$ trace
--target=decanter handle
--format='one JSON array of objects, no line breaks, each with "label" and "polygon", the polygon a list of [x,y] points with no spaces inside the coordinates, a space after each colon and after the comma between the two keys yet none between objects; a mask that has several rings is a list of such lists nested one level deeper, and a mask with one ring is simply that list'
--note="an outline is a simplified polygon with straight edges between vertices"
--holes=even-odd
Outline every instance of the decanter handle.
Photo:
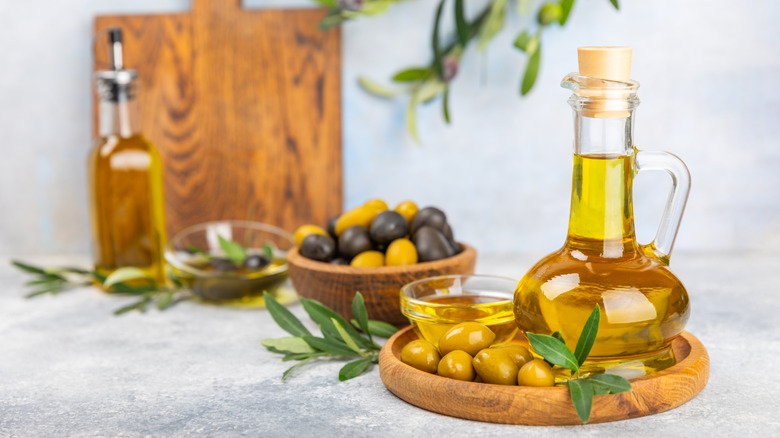
[{"label": "decanter handle", "polygon": [[670,256],[686,204],[690,188],[690,174],[686,165],[676,156],[670,153],[662,151],[637,151],[635,157],[636,173],[648,170],[664,170],[672,177],[672,188],[665,207],[657,233],[653,241],[645,245],[641,245],[642,250],[647,254],[660,260],[668,265]]}]

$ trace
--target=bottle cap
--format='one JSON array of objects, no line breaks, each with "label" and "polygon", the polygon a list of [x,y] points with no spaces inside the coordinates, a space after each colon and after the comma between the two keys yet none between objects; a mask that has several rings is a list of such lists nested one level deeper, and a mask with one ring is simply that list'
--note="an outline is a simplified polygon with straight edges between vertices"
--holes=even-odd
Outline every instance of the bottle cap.
[{"label": "bottle cap", "polygon": [[600,46],[596,47],[584,47],[578,48],[579,73],[582,81],[581,86],[574,93],[584,99],[581,110],[582,116],[594,118],[627,118],[631,113],[626,110],[633,105],[628,103],[626,99],[635,98],[635,91],[639,84],[630,80],[632,51],[631,47],[615,47]]},{"label": "bottle cap", "polygon": [[584,76],[615,81],[630,82],[632,49],[629,47],[582,47],[578,48],[579,73]]}]

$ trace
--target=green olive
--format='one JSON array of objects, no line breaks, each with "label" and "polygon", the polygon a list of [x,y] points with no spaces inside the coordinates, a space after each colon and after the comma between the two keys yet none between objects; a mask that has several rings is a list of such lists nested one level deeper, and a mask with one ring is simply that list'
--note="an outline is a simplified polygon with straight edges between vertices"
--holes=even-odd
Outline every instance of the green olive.
[{"label": "green olive", "polygon": [[401,358],[402,362],[422,371],[430,373],[436,373],[440,358],[440,354],[434,345],[427,341],[420,339],[409,342],[401,351]]},{"label": "green olive", "polygon": [[437,368],[439,376],[465,381],[473,381],[475,377],[475,373],[472,361],[473,359],[471,355],[461,350],[456,350],[450,352],[441,358]]},{"label": "green olive", "polygon": [[438,343],[441,353],[445,355],[450,352],[456,350],[462,350],[472,356],[481,350],[489,347],[495,339],[496,335],[487,327],[481,324],[473,322],[464,322],[456,325],[451,328],[441,336]]},{"label": "green olive", "polygon": [[488,348],[480,351],[474,356],[473,365],[476,372],[482,379],[485,383],[489,383],[507,385],[517,385],[518,370],[519,370],[513,359],[505,352],[499,349],[494,349]]},{"label": "green olive", "polygon": [[506,344],[504,345],[494,346],[490,348],[501,350],[505,352],[513,359],[515,363],[519,368],[534,359],[532,354],[528,349],[521,345],[515,344]]},{"label": "green olive", "polygon": [[384,266],[384,254],[378,251],[369,250],[361,253],[354,257],[350,263],[350,266],[355,267],[379,267]]},{"label": "green olive", "polygon": [[547,387],[554,386],[555,381],[552,369],[548,363],[540,359],[534,359],[521,367],[517,376],[518,385],[524,386]]},{"label": "green olive", "polygon": [[315,234],[328,235],[326,231],[315,225],[308,224],[300,226],[295,232],[294,237],[297,246],[300,247],[304,238],[311,234]]},{"label": "green olive", "polygon": [[389,208],[387,204],[384,200],[376,198],[368,201],[364,203],[364,206],[367,206],[379,209],[382,211],[388,210]]},{"label": "green olive", "polygon": [[411,223],[415,216],[418,211],[418,206],[414,202],[410,201],[405,201],[395,206],[394,210],[398,212],[405,217],[408,222]]},{"label": "green olive", "polygon": [[418,256],[416,248],[412,242],[407,239],[396,239],[387,247],[386,254],[386,258],[385,262],[387,266],[399,266],[416,264],[418,260]]},{"label": "green olive", "polygon": [[342,232],[350,227],[358,225],[368,228],[375,217],[385,209],[372,204],[357,207],[344,213],[339,217],[334,226],[334,231],[337,236],[341,236]]}]

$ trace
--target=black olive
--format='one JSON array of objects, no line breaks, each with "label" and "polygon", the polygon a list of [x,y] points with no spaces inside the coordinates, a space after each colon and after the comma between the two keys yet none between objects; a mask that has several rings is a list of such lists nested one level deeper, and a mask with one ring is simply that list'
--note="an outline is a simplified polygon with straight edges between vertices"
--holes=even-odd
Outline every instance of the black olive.
[{"label": "black olive", "polygon": [[340,216],[337,215],[329,220],[327,224],[327,231],[335,240],[337,237],[335,230],[335,225],[338,220]]},{"label": "black olive", "polygon": [[457,253],[444,234],[436,228],[429,226],[423,226],[414,234],[413,239],[418,253],[419,261],[424,262],[442,259],[455,255]]},{"label": "black olive", "polygon": [[238,268],[231,260],[224,258],[215,257],[210,260],[209,265],[214,271],[223,272],[230,272],[238,270]]},{"label": "black olive", "polygon": [[454,241],[453,232],[451,227],[447,221],[447,224],[446,222],[441,230],[444,235],[451,241]]},{"label": "black olive", "polygon": [[247,270],[252,271],[256,271],[264,268],[270,264],[271,262],[266,256],[262,255],[249,255],[244,261],[244,266]]},{"label": "black olive", "polygon": [[389,245],[388,243],[378,243],[374,242],[373,245],[373,250],[380,251],[378,252],[386,253],[387,249]]},{"label": "black olive", "polygon": [[336,243],[332,237],[320,234],[310,234],[302,241],[300,249],[300,254],[307,258],[319,261],[327,262],[334,258],[336,254]]},{"label": "black olive", "polygon": [[334,259],[329,262],[332,265],[349,265],[349,262],[345,259],[340,257]]},{"label": "black olive", "polygon": [[430,226],[438,230],[443,232],[444,228],[447,223],[447,219],[445,213],[438,208],[429,206],[418,211],[411,223],[411,233],[414,234],[423,226]]},{"label": "black olive", "polygon": [[345,258],[350,260],[358,254],[372,249],[372,244],[369,232],[366,227],[359,225],[355,225],[345,229],[340,235],[338,239],[338,243],[339,253]]},{"label": "black olive", "polygon": [[401,214],[395,211],[389,210],[377,215],[373,220],[370,226],[370,236],[373,241],[379,244],[387,244],[399,238],[406,237],[409,233],[409,223]]}]

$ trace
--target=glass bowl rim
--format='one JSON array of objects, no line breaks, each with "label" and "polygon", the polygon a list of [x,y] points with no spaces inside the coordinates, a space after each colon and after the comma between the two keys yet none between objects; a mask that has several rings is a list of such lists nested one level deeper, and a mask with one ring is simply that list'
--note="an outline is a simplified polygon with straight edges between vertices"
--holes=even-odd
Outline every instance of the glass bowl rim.
[{"label": "glass bowl rim", "polygon": [[[432,303],[428,301],[422,300],[409,296],[407,292],[410,288],[426,282],[437,280],[460,278],[473,278],[489,280],[509,281],[515,283],[515,287],[519,281],[510,277],[494,275],[474,274],[453,274],[449,275],[443,275],[425,278],[413,281],[402,286],[400,290],[400,294],[401,300],[416,304],[424,304],[427,306],[442,308],[443,307],[452,307],[452,304],[448,304]],[[503,303],[506,301],[513,301],[513,296],[505,300],[501,300],[487,303],[469,305],[472,307],[484,307],[493,306],[499,303]],[[514,288],[510,294],[514,295]]]},{"label": "glass bowl rim", "polygon": [[[226,275],[226,273],[204,271],[190,266],[184,263],[179,260],[174,247],[174,241],[181,237],[197,231],[201,231],[211,225],[220,224],[227,224],[233,227],[243,227],[271,233],[287,239],[291,244],[290,248],[295,246],[294,236],[286,230],[276,226],[261,222],[246,220],[217,220],[199,223],[189,226],[174,234],[165,245],[164,252],[164,258],[172,267],[191,275],[201,278],[222,278],[249,279],[246,275]],[[280,274],[288,271],[288,264],[285,260],[285,263],[268,272],[267,276]]]}]

